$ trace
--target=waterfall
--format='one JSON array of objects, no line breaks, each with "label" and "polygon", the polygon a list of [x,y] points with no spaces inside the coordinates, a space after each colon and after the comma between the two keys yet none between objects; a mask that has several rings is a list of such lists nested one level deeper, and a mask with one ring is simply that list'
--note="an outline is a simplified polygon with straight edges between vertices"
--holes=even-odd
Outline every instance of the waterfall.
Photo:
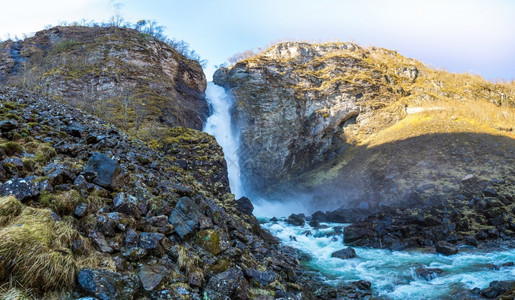
[{"label": "waterfall", "polygon": [[231,192],[235,195],[236,199],[245,195],[242,187],[240,176],[240,169],[238,157],[238,150],[239,142],[238,133],[231,129],[231,109],[234,103],[233,98],[221,87],[211,82],[207,84],[206,94],[207,100],[212,109],[211,115],[207,120],[204,127],[204,131],[214,136],[223,149],[228,171]]},{"label": "waterfall", "polygon": [[[240,142],[239,137],[239,132],[230,126],[232,118],[230,112],[234,102],[233,97],[225,91],[225,89],[211,82],[207,84],[206,97],[212,109],[211,115],[207,120],[204,127],[204,131],[214,136],[223,149],[227,167],[231,191],[237,199],[245,195],[244,189],[240,177],[240,170],[238,154],[238,150]],[[306,204],[297,197],[292,198],[285,197],[279,201],[275,199],[266,199],[259,197],[253,197],[251,200],[254,206],[254,215],[258,217],[277,216],[287,216],[292,213],[309,213]]]}]

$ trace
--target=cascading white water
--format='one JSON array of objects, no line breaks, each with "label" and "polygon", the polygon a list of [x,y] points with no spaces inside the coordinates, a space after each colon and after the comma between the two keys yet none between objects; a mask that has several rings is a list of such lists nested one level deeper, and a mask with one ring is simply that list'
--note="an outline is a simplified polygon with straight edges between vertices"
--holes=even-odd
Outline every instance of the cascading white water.
[{"label": "cascading white water", "polygon": [[[271,222],[261,218],[263,228],[267,229],[284,244],[299,249],[313,258],[308,265],[324,274],[327,283],[337,284],[346,281],[366,280],[372,282],[373,295],[380,298],[393,299],[450,299],[452,294],[468,289],[488,287],[491,281],[515,280],[515,268],[511,266],[502,267],[503,264],[515,261],[515,249],[511,250],[488,252],[472,249],[462,249],[459,254],[448,256],[417,251],[395,251],[356,247],[357,258],[343,260],[331,257],[333,252],[346,248],[342,234],[334,234],[334,227],[341,227],[345,224],[321,223],[329,227],[325,229],[314,228],[306,224],[302,226],[292,226],[283,221]],[[442,275],[427,281],[415,274],[415,269],[423,266],[429,268],[438,268],[444,271]]]},{"label": "cascading white water", "polygon": [[217,85],[210,81],[207,86],[206,93],[207,100],[212,109],[212,114],[207,120],[204,127],[204,131],[215,136],[218,143],[222,146],[227,166],[231,191],[237,199],[245,195],[244,194],[240,177],[240,169],[238,157],[239,138],[237,132],[234,132],[231,127],[231,116],[230,111],[233,105],[233,100],[231,96],[225,92],[224,88]]},{"label": "cascading white water", "polygon": [[[475,250],[463,251],[459,254],[447,257],[439,254],[424,253],[415,251],[394,251],[365,248],[355,248],[358,257],[346,260],[331,257],[332,253],[345,247],[342,234],[332,235],[333,228],[343,224],[327,224],[330,228],[323,230],[313,228],[307,224],[303,226],[292,226],[282,221],[274,223],[268,221],[271,216],[286,216],[292,213],[305,212],[301,201],[273,201],[266,199],[252,199],[255,208],[254,213],[257,217],[269,217],[261,219],[263,228],[267,229],[286,245],[299,249],[313,257],[308,265],[324,274],[327,283],[334,284],[344,281],[367,280],[372,282],[374,296],[389,299],[434,299],[449,298],[454,292],[466,289],[487,287],[492,280],[515,280],[515,268],[511,266],[502,267],[498,270],[492,269],[492,265],[498,266],[510,262],[515,262],[515,250],[495,252],[483,252]],[[223,88],[210,82],[206,91],[206,96],[213,110],[205,125],[204,131],[215,136],[218,143],[222,146],[227,164],[231,191],[238,198],[245,195],[241,182],[238,155],[239,140],[238,135],[231,127],[231,116],[230,111],[233,105],[233,99]],[[428,281],[415,275],[414,269],[421,266],[443,269],[444,274]],[[307,231],[313,233],[308,236]]]}]

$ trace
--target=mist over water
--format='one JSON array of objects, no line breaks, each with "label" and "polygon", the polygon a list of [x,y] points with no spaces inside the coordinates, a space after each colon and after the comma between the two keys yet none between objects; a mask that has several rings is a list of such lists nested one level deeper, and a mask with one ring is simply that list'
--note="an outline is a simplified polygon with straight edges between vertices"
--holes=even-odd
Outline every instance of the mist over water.
[{"label": "mist over water", "polygon": [[287,200],[277,201],[269,200],[261,198],[253,198],[252,201],[254,208],[253,214],[258,218],[263,217],[287,217],[293,213],[303,213],[307,215],[311,214],[312,211],[301,201],[288,199]]}]

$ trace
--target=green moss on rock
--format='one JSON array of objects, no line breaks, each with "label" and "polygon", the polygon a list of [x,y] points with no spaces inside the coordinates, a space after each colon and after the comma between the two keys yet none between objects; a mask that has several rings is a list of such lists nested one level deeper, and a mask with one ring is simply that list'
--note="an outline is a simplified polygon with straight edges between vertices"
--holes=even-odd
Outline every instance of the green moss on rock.
[{"label": "green moss on rock", "polygon": [[199,244],[209,252],[214,255],[216,255],[220,253],[220,236],[218,232],[217,232],[213,229],[206,229],[208,230],[203,230],[197,233],[197,240]]},{"label": "green moss on rock", "polygon": [[7,142],[3,144],[0,147],[2,147],[4,151],[8,156],[19,155],[23,153],[24,149],[24,147],[18,143],[16,142]]}]

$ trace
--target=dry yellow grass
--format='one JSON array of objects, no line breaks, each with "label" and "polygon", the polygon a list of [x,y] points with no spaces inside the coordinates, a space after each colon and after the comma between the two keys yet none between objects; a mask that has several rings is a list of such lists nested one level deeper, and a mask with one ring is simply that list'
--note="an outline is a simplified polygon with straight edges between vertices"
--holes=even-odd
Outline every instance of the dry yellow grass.
[{"label": "dry yellow grass", "polygon": [[[25,206],[13,197],[0,198],[0,258],[0,282],[4,282],[10,278],[18,282],[23,289],[40,291],[63,290],[73,286],[76,273],[80,268],[87,266],[94,266],[98,263],[89,240],[84,238],[69,224],[63,221],[56,222],[51,219],[50,210],[33,208]],[[82,245],[82,250],[77,253],[72,252],[72,243],[78,243]]]}]

